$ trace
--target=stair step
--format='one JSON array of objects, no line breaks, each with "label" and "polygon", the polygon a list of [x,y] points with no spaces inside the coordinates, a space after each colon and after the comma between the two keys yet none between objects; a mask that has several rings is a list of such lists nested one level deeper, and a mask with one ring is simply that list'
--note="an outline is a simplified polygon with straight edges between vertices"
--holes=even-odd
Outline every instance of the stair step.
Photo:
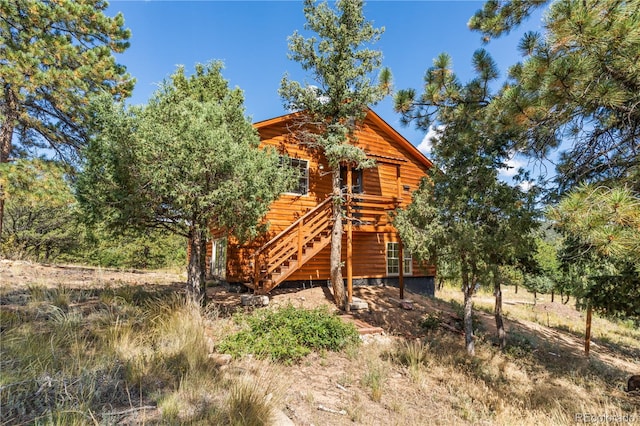
[{"label": "stair step", "polygon": [[[263,283],[261,287],[265,293],[267,293],[289,277],[304,264],[328,245],[331,233],[330,222],[325,221],[330,217],[328,210],[322,210],[314,209],[304,215],[316,215],[316,218],[306,224],[303,237],[306,241],[302,247],[297,247],[295,251],[291,246],[285,249],[279,248],[280,254],[289,253],[288,256],[283,256],[278,259],[274,259],[267,268],[260,271],[259,279]],[[291,238],[291,243],[295,245],[295,239],[289,230],[299,229],[291,226],[287,231],[280,234],[277,238]],[[321,203],[325,209],[329,208],[328,199]],[[272,268],[274,269],[270,273],[266,272]],[[305,217],[299,219],[305,220]],[[318,208],[322,207],[318,204]]]}]

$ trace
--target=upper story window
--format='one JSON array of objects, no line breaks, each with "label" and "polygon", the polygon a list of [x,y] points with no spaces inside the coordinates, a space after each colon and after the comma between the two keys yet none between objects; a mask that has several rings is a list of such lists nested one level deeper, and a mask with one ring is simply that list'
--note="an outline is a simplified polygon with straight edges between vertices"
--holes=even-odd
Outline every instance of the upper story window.
[{"label": "upper story window", "polygon": [[301,159],[284,157],[280,157],[281,164],[287,165],[297,171],[297,183],[288,193],[300,195],[306,195],[309,190],[309,161]]},{"label": "upper story window", "polygon": [[[363,169],[352,169],[352,193],[359,194],[363,193]],[[340,166],[340,172],[341,188],[345,189],[346,193],[347,175],[347,166]]]}]

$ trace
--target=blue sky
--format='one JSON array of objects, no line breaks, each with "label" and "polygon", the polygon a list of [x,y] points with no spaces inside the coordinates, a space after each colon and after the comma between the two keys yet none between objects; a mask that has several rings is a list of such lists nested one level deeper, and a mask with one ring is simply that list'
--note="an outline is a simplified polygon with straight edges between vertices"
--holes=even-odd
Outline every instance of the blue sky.
[{"label": "blue sky", "polygon": [[[224,75],[233,87],[238,86],[244,91],[246,112],[254,122],[286,114],[277,91],[284,72],[295,80],[312,83],[311,75],[304,72],[298,64],[288,59],[287,37],[297,30],[304,34],[304,18],[301,1],[134,1],[112,0],[107,15],[123,12],[126,27],[132,31],[131,47],[116,59],[138,80],[130,104],[146,103],[158,84],[175,70],[177,65],[184,65],[190,73],[196,64],[220,59],[225,63]],[[395,89],[416,88],[420,93],[425,71],[439,53],[446,52],[452,57],[455,71],[464,82],[472,76],[471,57],[473,52],[482,46],[480,34],[470,31],[467,26],[468,19],[484,5],[482,1],[373,1],[365,3],[364,16],[378,27],[385,27],[385,31],[375,47],[384,53],[384,65],[392,69]],[[507,68],[520,59],[516,49],[517,42],[524,29],[540,29],[540,14],[528,20],[522,30],[484,46],[498,63],[504,79]],[[392,102],[390,97],[372,108],[385,120],[418,147],[426,134],[422,131],[400,125],[398,115],[392,110]]]}]

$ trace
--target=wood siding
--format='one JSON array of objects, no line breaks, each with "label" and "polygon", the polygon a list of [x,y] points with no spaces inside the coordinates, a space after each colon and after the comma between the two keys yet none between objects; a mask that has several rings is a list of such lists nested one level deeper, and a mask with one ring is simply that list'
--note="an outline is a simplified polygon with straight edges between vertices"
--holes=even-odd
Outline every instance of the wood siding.
[{"label": "wood siding", "polygon": [[[284,194],[272,204],[265,220],[270,226],[267,234],[248,244],[240,246],[230,238],[227,255],[227,282],[251,282],[253,270],[251,253],[331,195],[331,179],[327,162],[323,155],[300,146],[292,141],[288,127],[287,116],[256,124],[262,147],[273,147],[279,154],[309,161],[309,191],[306,195]],[[427,159],[376,115],[370,111],[362,128],[356,134],[357,142],[376,163],[375,167],[363,171],[363,195],[389,199],[396,206],[404,207],[411,202],[411,194],[417,187],[431,164]],[[362,222],[355,222],[353,242],[353,278],[380,278],[386,276],[386,242],[398,240],[397,232],[391,224],[387,213],[382,211],[354,210],[353,215]],[[329,260],[330,246],[327,246],[289,277],[290,281],[324,280],[329,278]],[[413,276],[433,276],[436,268],[421,269],[414,260]],[[346,258],[346,235],[343,244],[343,258]],[[209,246],[207,257],[210,261],[211,250]]]},{"label": "wood siding", "polygon": [[[382,278],[388,276],[386,270],[386,242],[399,242],[397,232],[353,232],[353,278]],[[328,246],[289,278],[292,280],[299,281],[322,280],[329,279],[328,265],[329,265],[330,246]],[[421,267],[414,258],[412,276],[435,276],[435,270],[433,266]],[[346,259],[346,238],[343,238],[342,253],[342,258]],[[346,276],[346,271],[343,266],[343,276]]]}]

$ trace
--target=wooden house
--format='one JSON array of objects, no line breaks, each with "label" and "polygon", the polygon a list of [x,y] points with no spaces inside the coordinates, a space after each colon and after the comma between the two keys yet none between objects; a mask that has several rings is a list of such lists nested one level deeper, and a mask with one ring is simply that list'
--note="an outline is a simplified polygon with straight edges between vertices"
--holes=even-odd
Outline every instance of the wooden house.
[{"label": "wooden house", "polygon": [[[326,160],[322,154],[315,153],[295,142],[291,136],[292,115],[286,115],[253,124],[259,133],[262,146],[272,146],[280,152],[288,165],[300,171],[298,185],[292,192],[283,194],[272,205],[265,219],[269,224],[268,233],[242,246],[217,230],[212,230],[213,239],[207,250],[210,277],[247,286],[257,293],[266,293],[284,283],[306,286],[326,285],[330,277],[331,181]],[[433,295],[435,268],[418,264],[403,247],[396,230],[390,221],[388,213],[411,202],[411,195],[432,164],[422,153],[374,112],[369,109],[363,126],[357,133],[357,143],[375,163],[375,167],[357,171],[345,166],[340,170],[345,183],[351,181],[352,196],[346,206],[347,216],[355,220],[345,220],[345,233],[343,237],[343,273],[349,290],[351,285],[384,284],[399,286],[402,292],[403,287]]]}]

